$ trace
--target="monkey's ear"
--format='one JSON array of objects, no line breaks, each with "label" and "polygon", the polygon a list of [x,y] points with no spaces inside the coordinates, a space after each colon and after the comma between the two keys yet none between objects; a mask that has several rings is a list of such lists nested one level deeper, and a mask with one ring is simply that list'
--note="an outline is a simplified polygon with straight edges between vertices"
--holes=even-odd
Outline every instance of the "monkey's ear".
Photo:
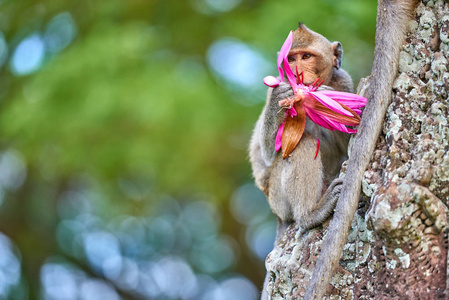
[{"label": "monkey's ear", "polygon": [[332,43],[332,49],[334,56],[333,62],[334,68],[335,66],[338,70],[341,66],[341,62],[343,53],[343,51],[341,43],[336,41]]}]

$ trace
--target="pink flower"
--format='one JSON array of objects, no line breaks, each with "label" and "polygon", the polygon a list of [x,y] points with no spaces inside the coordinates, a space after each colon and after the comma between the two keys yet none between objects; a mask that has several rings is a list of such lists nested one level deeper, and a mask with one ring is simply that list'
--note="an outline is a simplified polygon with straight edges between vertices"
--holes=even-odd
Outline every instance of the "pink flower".
[{"label": "pink flower", "polygon": [[[288,54],[292,45],[293,35],[291,31],[281,48],[277,61],[280,80],[272,76],[265,77],[264,83],[271,87],[276,87],[282,81],[284,81],[284,70],[288,81],[292,87],[294,94],[292,99],[288,98],[279,102],[280,106],[288,108],[286,112],[288,116],[279,129],[275,141],[275,146],[276,152],[283,148],[283,158],[285,158],[292,152],[299,142],[305,127],[305,116],[317,124],[332,131],[337,130],[348,133],[356,133],[355,129],[348,128],[347,126],[357,126],[360,122],[361,107],[366,106],[366,98],[355,94],[345,92],[324,90],[320,91],[317,90],[322,83],[319,78],[311,85],[304,85],[302,74],[299,74],[296,68],[296,78],[288,63]],[[319,147],[319,140],[316,145]]]}]

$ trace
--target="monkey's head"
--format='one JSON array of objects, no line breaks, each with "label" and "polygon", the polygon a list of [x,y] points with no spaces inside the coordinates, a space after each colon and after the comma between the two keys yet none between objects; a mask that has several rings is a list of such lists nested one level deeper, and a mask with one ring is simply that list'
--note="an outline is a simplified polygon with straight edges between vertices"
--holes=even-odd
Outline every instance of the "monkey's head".
[{"label": "monkey's head", "polygon": [[296,75],[296,66],[299,73],[304,72],[304,84],[311,84],[319,77],[324,81],[323,85],[327,85],[331,80],[334,70],[340,68],[342,55],[343,53],[341,44],[338,42],[331,42],[321,35],[309,29],[303,24],[299,22],[299,27],[293,33],[293,43],[288,55],[288,61],[291,68]]}]

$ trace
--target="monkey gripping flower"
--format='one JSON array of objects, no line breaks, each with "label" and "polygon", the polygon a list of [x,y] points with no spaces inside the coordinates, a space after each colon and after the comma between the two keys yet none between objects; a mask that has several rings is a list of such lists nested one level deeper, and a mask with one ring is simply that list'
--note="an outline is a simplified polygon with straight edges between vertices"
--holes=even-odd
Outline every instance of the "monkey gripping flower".
[{"label": "monkey gripping flower", "polygon": [[[318,91],[319,86],[324,82],[318,78],[312,85],[305,85],[303,82],[303,73],[299,74],[297,67],[296,70],[296,78],[288,63],[288,54],[292,44],[293,36],[291,31],[280,50],[277,62],[280,80],[273,76],[268,76],[264,78],[264,84],[270,87],[275,87],[284,81],[284,70],[288,81],[292,88],[294,93],[293,98],[288,98],[279,102],[279,106],[287,108],[286,113],[286,117],[279,129],[275,141],[275,147],[276,151],[282,150],[282,154],[284,159],[293,151],[298,144],[303,134],[305,128],[306,116],[312,121],[319,125],[332,131],[337,130],[347,133],[356,133],[355,129],[348,128],[347,126],[357,126],[360,122],[360,116],[361,112],[360,108],[366,105],[366,98],[355,94],[344,92],[329,90],[322,90]],[[315,157],[317,156],[319,147],[319,141],[317,138],[317,151]]]}]

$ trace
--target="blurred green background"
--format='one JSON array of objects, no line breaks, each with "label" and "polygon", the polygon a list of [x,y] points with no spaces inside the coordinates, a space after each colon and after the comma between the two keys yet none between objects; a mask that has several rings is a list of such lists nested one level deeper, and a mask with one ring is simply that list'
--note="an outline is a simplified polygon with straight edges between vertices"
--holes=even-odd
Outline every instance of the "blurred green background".
[{"label": "blurred green background", "polygon": [[271,249],[275,230],[275,222],[263,194],[254,187],[246,150],[254,124],[263,106],[266,88],[262,83],[263,76],[276,75],[276,54],[290,30],[295,29],[299,21],[332,40],[340,40],[345,51],[343,66],[353,77],[355,83],[370,72],[374,40],[376,1],[356,0],[324,1],[220,0],[79,0],[75,1],[1,0],[0,8],[0,299],[61,299],[68,300],[165,299],[248,300],[257,298],[264,278],[264,258]]}]

